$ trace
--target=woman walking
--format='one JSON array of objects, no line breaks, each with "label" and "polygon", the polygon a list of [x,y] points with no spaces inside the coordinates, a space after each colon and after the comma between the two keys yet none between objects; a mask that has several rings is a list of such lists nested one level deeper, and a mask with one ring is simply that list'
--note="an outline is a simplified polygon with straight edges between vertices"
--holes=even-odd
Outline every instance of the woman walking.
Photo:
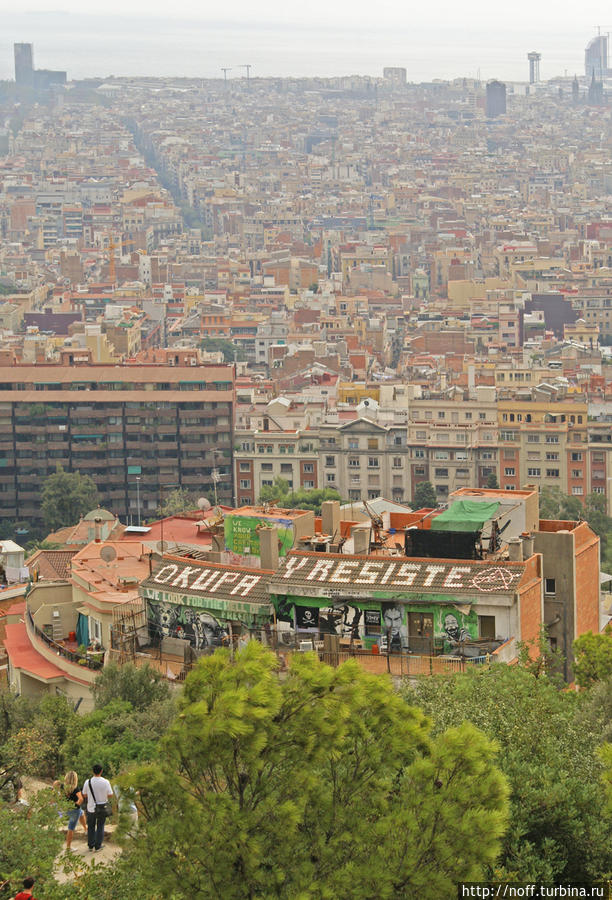
[{"label": "woman walking", "polygon": [[66,843],[66,849],[70,849],[75,829],[80,820],[84,830],[88,831],[84,811],[80,805],[83,800],[82,794],[78,787],[78,774],[74,771],[69,771],[64,778],[63,790],[66,800],[74,804],[68,814],[68,821]]}]

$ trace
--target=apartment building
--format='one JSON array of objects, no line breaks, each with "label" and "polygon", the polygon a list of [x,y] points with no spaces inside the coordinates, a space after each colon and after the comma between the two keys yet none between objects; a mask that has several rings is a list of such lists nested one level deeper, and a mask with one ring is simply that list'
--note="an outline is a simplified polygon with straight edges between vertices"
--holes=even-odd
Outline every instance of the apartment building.
[{"label": "apartment building", "polygon": [[[98,487],[101,504],[128,521],[156,509],[162,494],[178,486],[213,499],[216,487],[219,502],[230,502],[233,496],[231,463],[234,404],[234,371],[232,366],[197,365],[193,358],[194,365],[36,365],[0,366],[0,518],[6,521],[40,521],[40,484],[59,467],[91,476]],[[220,474],[217,483],[213,478],[214,469]]]},{"label": "apartment building", "polygon": [[359,418],[342,424],[326,423],[319,425],[320,445],[321,487],[336,489],[343,499],[354,500],[383,496],[400,501],[406,497],[405,486],[407,467],[406,446],[406,426],[380,424],[367,418]]},{"label": "apartment building", "polygon": [[262,487],[272,486],[276,476],[286,480],[291,490],[314,489],[325,486],[320,483],[319,468],[319,433],[304,429],[288,430],[282,429],[270,430],[270,420],[266,418],[264,422],[269,427],[265,430],[236,430],[234,437],[235,444],[234,459],[237,506],[253,505],[258,501]]},{"label": "apartment building", "polygon": [[407,451],[409,459],[404,499],[412,497],[418,482],[429,481],[434,487],[439,501],[445,501],[452,492],[463,487],[486,487],[489,477],[498,473],[499,457],[497,434],[497,407],[494,388],[478,388],[475,398],[464,399],[463,392],[457,392],[450,398],[423,399],[411,401],[407,431]]},{"label": "apartment building", "polygon": [[538,399],[498,401],[499,442],[500,452],[500,485],[507,490],[515,490],[527,483],[542,486],[546,485],[558,487],[563,493],[584,498],[590,491],[587,463],[588,451],[588,405],[585,399],[548,400]]}]

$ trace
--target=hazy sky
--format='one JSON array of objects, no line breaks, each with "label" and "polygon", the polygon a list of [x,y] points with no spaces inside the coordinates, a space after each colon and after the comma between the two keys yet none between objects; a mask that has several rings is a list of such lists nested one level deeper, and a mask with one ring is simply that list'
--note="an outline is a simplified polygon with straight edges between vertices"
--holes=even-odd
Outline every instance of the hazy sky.
[{"label": "hazy sky", "polygon": [[36,67],[66,69],[70,78],[121,75],[162,75],[219,78],[222,66],[233,67],[229,78],[244,77],[243,63],[250,62],[255,76],[381,74],[385,65],[406,66],[409,81],[468,76],[522,81],[527,78],[526,52],[537,49],[542,55],[541,78],[584,73],[584,49],[599,25],[603,32],[612,32],[612,5],[609,0],[596,0],[562,5],[556,0],[516,0],[506,5],[485,0],[439,0],[418,3],[399,0],[271,0],[236,0],[227,4],[205,0],[87,0],[87,6],[80,0],[0,0],[0,80],[13,78],[13,42],[33,42]]},{"label": "hazy sky", "polygon": [[100,13],[108,15],[153,17],[167,18],[171,16],[204,20],[227,21],[246,20],[256,22],[311,22],[316,17],[322,25],[325,21],[342,22],[352,25],[393,27],[395,23],[407,27],[411,22],[434,26],[438,24],[462,25],[467,28],[487,25],[500,30],[522,28],[528,31],[531,25],[549,24],[551,28],[572,26],[589,30],[599,25],[605,31],[612,30],[612,11],[609,0],[589,0],[577,3],[546,0],[516,0],[507,4],[474,0],[401,3],[397,0],[337,0],[307,0],[264,0],[258,3],[251,0],[234,0],[230,5],[194,0],[174,0],[170,3],[159,0],[131,0],[127,3],[120,0],[88,0],[87,5],[77,0],[26,0],[22,4],[11,0],[0,0],[0,12],[41,12]]}]

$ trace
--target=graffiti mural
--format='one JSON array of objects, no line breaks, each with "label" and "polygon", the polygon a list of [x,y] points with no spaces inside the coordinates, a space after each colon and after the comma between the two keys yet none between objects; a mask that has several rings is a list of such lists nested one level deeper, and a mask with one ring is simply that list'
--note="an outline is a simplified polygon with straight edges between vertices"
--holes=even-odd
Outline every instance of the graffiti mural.
[{"label": "graffiti mural", "polygon": [[349,605],[345,605],[338,607],[321,608],[319,612],[319,629],[322,634],[335,634],[341,637],[356,640],[360,638],[360,626],[363,616],[363,610],[355,606]]},{"label": "graffiti mural", "polygon": [[186,606],[157,601],[148,599],[147,604],[148,619],[151,637],[160,636],[178,638],[189,641],[196,651],[211,647],[217,647],[227,642],[228,633],[224,626],[210,613],[199,610]]}]

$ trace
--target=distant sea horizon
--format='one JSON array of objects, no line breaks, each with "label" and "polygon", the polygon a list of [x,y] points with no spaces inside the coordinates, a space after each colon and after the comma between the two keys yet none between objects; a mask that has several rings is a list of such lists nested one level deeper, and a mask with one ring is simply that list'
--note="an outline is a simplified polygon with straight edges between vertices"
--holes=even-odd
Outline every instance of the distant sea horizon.
[{"label": "distant sea horizon", "polygon": [[33,42],[35,67],[66,70],[70,79],[123,76],[222,78],[221,66],[231,67],[228,79],[245,77],[244,64],[251,64],[251,77],[327,77],[357,75],[382,76],[383,66],[405,66],[409,82],[418,82],[461,77],[499,78],[507,81],[524,82],[528,80],[527,52],[535,50],[542,54],[541,79],[584,74],[584,48],[595,32],[588,24],[583,29],[539,25],[528,28],[504,22],[493,38],[490,27],[443,25],[349,27],[317,21],[307,25],[274,22],[233,22],[145,17],[123,17],[48,12],[0,14],[0,80],[13,79],[13,42]]}]

